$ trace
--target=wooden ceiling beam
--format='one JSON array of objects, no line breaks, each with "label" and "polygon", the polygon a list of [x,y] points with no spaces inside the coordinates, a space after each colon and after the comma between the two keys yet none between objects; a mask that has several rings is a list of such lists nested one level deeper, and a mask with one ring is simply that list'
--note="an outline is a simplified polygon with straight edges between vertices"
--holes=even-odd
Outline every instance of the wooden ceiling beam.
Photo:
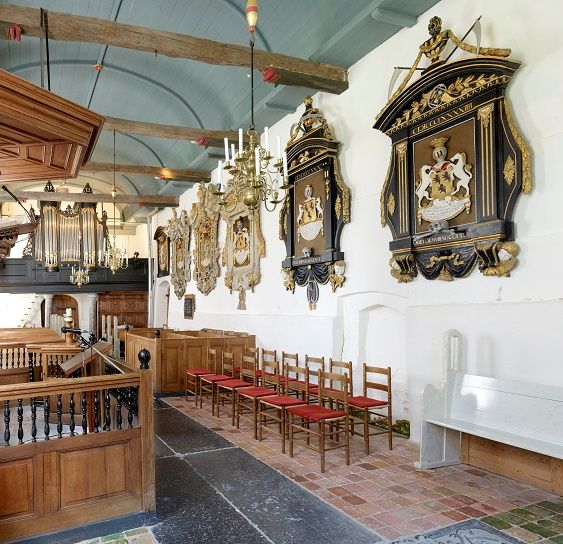
[{"label": "wooden ceiling beam", "polygon": [[[115,171],[120,173],[125,173],[149,175],[161,178],[164,181],[178,181],[195,182],[210,181],[211,172],[195,170],[170,168],[154,166],[119,164],[115,164]],[[91,172],[98,173],[114,171],[114,167],[113,163],[106,163],[90,162],[81,167],[81,172]]]},{"label": "wooden ceiling beam", "polygon": [[[132,134],[178,140],[186,140],[205,147],[223,147],[225,136],[232,142],[238,142],[238,133],[234,131],[206,130],[179,126],[150,123],[109,117],[105,117],[105,121],[103,127],[103,131],[111,131],[115,130],[121,133]],[[248,142],[248,137],[244,134],[245,142]]]},{"label": "wooden ceiling beam", "polygon": [[[149,28],[130,25],[92,17],[78,16],[67,13],[49,11],[49,38],[55,40],[101,44],[154,53],[170,57],[188,59],[215,65],[236,66],[250,68],[250,51],[248,47]],[[335,94],[340,94],[348,88],[348,74],[346,69],[338,66],[305,60],[281,54],[255,49],[254,66],[263,72],[272,67],[279,79],[276,83],[285,85],[305,87]],[[3,4],[0,7],[0,21],[11,24],[17,23],[21,26],[22,34],[40,37],[40,9]]]},{"label": "wooden ceiling beam", "polygon": [[[99,203],[114,203],[111,194],[71,193],[63,193],[57,192],[51,193],[43,191],[25,191],[11,190],[15,195],[23,201],[28,200],[35,200],[59,202]],[[142,207],[179,207],[179,196],[155,195],[122,195],[118,194],[115,198],[115,204],[127,204]],[[0,202],[13,201],[9,195],[4,192],[0,191]]]}]

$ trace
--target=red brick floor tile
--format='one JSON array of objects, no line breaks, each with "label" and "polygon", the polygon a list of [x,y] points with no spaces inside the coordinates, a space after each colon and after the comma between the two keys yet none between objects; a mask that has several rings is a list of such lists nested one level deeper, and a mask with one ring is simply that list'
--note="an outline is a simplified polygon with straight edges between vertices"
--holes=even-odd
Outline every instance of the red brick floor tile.
[{"label": "red brick floor tile", "polygon": [[367,503],[364,499],[357,495],[347,495],[342,497],[343,500],[353,505],[359,505]]},{"label": "red brick floor tile", "polygon": [[454,510],[449,510],[441,513],[442,515],[447,517],[455,521],[461,521],[469,518],[469,516],[468,515],[458,511]]},{"label": "red brick floor tile", "polygon": [[470,506],[466,506],[457,510],[461,512],[472,518],[477,518],[482,517],[486,515],[487,514]]},{"label": "red brick floor tile", "polygon": [[397,539],[401,537],[406,535],[408,533],[403,533],[394,528],[390,527],[383,527],[377,530],[378,533],[388,539],[391,540]]}]

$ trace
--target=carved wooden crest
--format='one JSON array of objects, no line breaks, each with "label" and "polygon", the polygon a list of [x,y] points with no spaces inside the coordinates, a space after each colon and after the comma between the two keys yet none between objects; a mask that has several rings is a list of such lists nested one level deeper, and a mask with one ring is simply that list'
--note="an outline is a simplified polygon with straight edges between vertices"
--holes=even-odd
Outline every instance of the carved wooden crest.
[{"label": "carved wooden crest", "polygon": [[166,232],[169,238],[171,251],[170,260],[170,280],[177,298],[181,300],[186,290],[187,282],[191,281],[191,264],[190,245],[191,233],[188,215],[186,211],[182,210],[179,217],[175,208],[172,209],[173,219],[169,220]]},{"label": "carved wooden crest", "polygon": [[242,199],[242,194],[238,194],[231,186],[227,186],[223,200],[225,204],[221,212],[221,216],[227,222],[225,243],[222,256],[222,264],[226,268],[225,279],[225,284],[231,292],[238,292],[239,297],[238,310],[246,310],[246,290],[254,291],[254,287],[260,282],[260,259],[265,256],[265,241],[261,231],[260,216],[260,208],[251,211],[244,203]]},{"label": "carved wooden crest", "polygon": [[193,204],[191,214],[195,247],[193,252],[194,262],[194,277],[196,281],[198,290],[206,296],[215,288],[220,271],[219,262],[218,226],[220,216],[219,211],[219,199],[214,193],[211,186],[201,183],[198,189],[198,202]]},{"label": "carved wooden crest", "polygon": [[[477,264],[485,276],[508,276],[517,263],[518,246],[514,241],[512,215],[519,194],[531,190],[531,155],[511,116],[505,96],[505,89],[520,64],[506,59],[511,50],[476,47],[459,40],[450,30],[442,30],[440,18],[434,17],[429,26],[431,37],[423,44],[412,68],[389,102],[377,116],[374,127],[390,136],[393,144],[388,173],[381,194],[381,223],[390,227],[393,237],[390,247],[392,252],[391,273],[399,282],[410,282],[419,272],[427,279],[450,280],[467,276]],[[441,60],[440,55],[450,40],[458,47],[475,55],[449,64]],[[408,84],[423,55],[431,61],[418,80]]]},{"label": "carved wooden crest", "polygon": [[164,277],[170,274],[169,266],[170,258],[170,240],[164,227],[160,226],[155,230],[154,239],[157,243],[157,277]]},{"label": "carved wooden crest", "polygon": [[282,273],[286,289],[294,292],[295,284],[306,287],[309,309],[315,309],[319,296],[319,284],[331,283],[333,292],[345,282],[345,268],[344,255],[340,248],[340,237],[343,226],[350,221],[350,191],[341,177],[338,156],[339,142],[334,139],[326,121],[318,109],[313,107],[312,100],[309,96],[305,101],[305,111],[299,122],[292,127],[290,139],[286,148],[289,166],[288,175],[293,188],[289,191],[280,214],[280,239],[285,241],[287,255],[282,264]]}]

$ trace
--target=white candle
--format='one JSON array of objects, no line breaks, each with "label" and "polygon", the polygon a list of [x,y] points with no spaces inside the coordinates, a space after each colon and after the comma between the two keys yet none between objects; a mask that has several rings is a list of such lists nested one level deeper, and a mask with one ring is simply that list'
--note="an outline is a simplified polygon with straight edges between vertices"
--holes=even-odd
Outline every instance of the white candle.
[{"label": "white candle", "polygon": [[259,175],[260,171],[260,161],[259,148],[257,145],[255,148],[255,169],[256,175]]},{"label": "white candle", "polygon": [[239,128],[239,156],[242,156],[243,142],[243,132],[242,128]]},{"label": "white candle", "polygon": [[218,164],[217,181],[217,185],[218,191],[222,191],[222,161],[220,160],[219,159]]},{"label": "white candle", "polygon": [[280,159],[282,154],[281,153],[281,139],[278,135],[277,140],[277,159]]},{"label": "white candle", "polygon": [[233,144],[231,144],[231,148],[232,160],[233,164],[234,164],[236,156],[235,153],[235,145]]},{"label": "white candle", "polygon": [[[66,316],[67,316],[71,317],[72,315],[72,308],[66,308]],[[74,268],[73,266],[73,270],[74,272]]]},{"label": "white candle", "polygon": [[228,138],[224,138],[225,156],[225,161],[228,162],[229,160],[229,145]]},{"label": "white candle", "polygon": [[264,146],[268,156],[270,154],[269,139],[269,130],[267,125],[264,130],[264,138],[265,142]]},{"label": "white candle", "polygon": [[284,173],[284,177],[287,177],[288,175],[287,158],[287,154],[284,150],[283,157],[283,163]]}]

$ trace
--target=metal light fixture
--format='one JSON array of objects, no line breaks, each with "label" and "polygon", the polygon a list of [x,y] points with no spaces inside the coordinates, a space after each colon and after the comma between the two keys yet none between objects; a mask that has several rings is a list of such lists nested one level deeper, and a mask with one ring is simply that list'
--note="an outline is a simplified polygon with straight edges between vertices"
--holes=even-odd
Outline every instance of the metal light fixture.
[{"label": "metal light fixture", "polygon": [[116,133],[114,129],[113,134],[113,183],[111,192],[113,201],[114,214],[113,237],[113,243],[107,243],[102,266],[110,269],[113,275],[119,269],[126,269],[128,266],[128,257],[126,248],[121,248],[117,247],[116,238],[116,207],[115,198],[117,193],[115,180],[116,176]]},{"label": "metal light fixture", "polygon": [[70,277],[70,283],[77,286],[79,289],[83,285],[88,284],[90,280],[88,273],[88,269],[80,267],[81,266],[75,267],[73,265]]},{"label": "metal light fixture", "polygon": [[264,129],[264,148],[260,142],[260,138],[254,127],[254,59],[255,31],[258,13],[257,0],[248,0],[246,8],[246,16],[250,33],[251,65],[250,77],[251,81],[251,122],[247,131],[248,139],[247,145],[243,146],[243,129],[239,128],[238,154],[233,143],[229,146],[228,138],[224,138],[225,150],[225,163],[219,160],[217,179],[217,190],[215,194],[222,196],[220,203],[224,206],[228,206],[229,202],[224,197],[226,188],[223,184],[222,171],[225,170],[231,177],[226,186],[242,196],[243,203],[251,210],[257,209],[263,201],[267,211],[274,211],[279,203],[285,201],[285,193],[280,199],[280,191],[286,191],[292,187],[288,184],[287,159],[285,152],[281,155],[281,142],[279,136],[277,140],[277,156],[273,156],[270,151],[268,127]]}]

